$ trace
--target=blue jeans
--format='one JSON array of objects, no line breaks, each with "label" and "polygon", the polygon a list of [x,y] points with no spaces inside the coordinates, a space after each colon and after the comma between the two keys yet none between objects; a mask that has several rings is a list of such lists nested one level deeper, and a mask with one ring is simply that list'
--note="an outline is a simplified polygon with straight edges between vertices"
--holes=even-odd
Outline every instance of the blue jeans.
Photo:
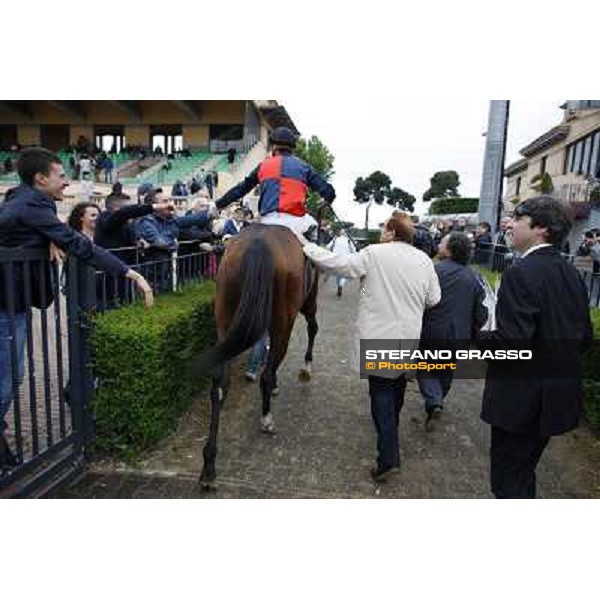
[{"label": "blue jeans", "polygon": [[[7,427],[5,419],[11,405],[13,394],[13,381],[11,339],[9,315],[5,312],[0,311],[0,434],[2,434]],[[24,375],[26,328],[26,317],[25,313],[15,313],[14,318],[15,334],[17,361],[17,385],[22,383]]]},{"label": "blue jeans", "polygon": [[248,373],[257,374],[258,371],[265,358],[267,350],[266,345],[267,336],[265,335],[254,345],[250,354],[246,367],[246,372]]},{"label": "blue jeans", "polygon": [[444,401],[451,387],[453,380],[453,371],[448,372],[444,371],[435,374],[431,373],[417,374],[417,379],[420,392],[425,402],[425,410],[430,411],[437,407],[443,408]]},{"label": "blue jeans", "polygon": [[404,401],[404,396],[407,383],[404,376],[394,379],[389,379],[373,376],[369,376],[369,391],[371,402],[371,413],[377,434],[377,466],[382,469],[400,466],[400,454],[398,428],[399,424],[399,417]]}]

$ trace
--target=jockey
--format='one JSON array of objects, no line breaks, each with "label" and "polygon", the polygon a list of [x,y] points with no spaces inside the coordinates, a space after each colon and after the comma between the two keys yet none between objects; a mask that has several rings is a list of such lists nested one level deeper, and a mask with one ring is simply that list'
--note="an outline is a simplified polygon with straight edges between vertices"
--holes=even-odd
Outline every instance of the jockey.
[{"label": "jockey", "polygon": [[240,199],[259,184],[261,189],[259,204],[260,222],[264,224],[272,224],[286,226],[298,234],[304,234],[315,221],[306,213],[305,201],[309,188],[319,193],[327,203],[331,204],[335,198],[335,189],[309,165],[292,154],[297,139],[294,134],[288,127],[277,127],[271,134],[270,141],[273,155],[265,160],[240,183],[232,188],[215,203],[219,210]]}]

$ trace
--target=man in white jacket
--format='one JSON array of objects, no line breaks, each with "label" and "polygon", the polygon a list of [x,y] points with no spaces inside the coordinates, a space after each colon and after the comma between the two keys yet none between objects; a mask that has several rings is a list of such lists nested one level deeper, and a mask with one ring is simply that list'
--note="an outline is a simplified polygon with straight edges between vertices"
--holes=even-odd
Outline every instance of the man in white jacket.
[{"label": "man in white jacket", "polygon": [[[328,246],[328,249],[337,255],[345,255],[355,253],[356,249],[352,241],[348,237],[344,228],[340,232]],[[337,294],[338,298],[342,296],[342,292],[346,282],[346,278],[342,276],[336,276]]]},{"label": "man in white jacket", "polygon": [[[336,254],[314,244],[304,244],[304,253],[323,269],[336,275],[351,278],[364,278],[359,305],[355,346],[355,357],[359,355],[360,339],[381,339],[420,340],[423,311],[437,304],[441,298],[440,284],[431,259],[423,252],[413,247],[414,227],[408,215],[401,214],[391,217],[384,225],[379,244],[369,246],[355,254]],[[399,416],[403,404],[407,378],[390,374],[384,377],[369,376],[369,391],[371,402],[371,412],[377,435],[377,466],[371,470],[371,477],[377,482],[385,481],[388,475],[399,470],[400,464],[400,454],[398,434]]]}]

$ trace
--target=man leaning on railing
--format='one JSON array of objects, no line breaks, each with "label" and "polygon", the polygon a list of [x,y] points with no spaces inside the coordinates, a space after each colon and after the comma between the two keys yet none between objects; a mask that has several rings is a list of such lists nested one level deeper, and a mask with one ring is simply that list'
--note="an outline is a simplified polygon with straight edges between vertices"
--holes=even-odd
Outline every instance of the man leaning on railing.
[{"label": "man leaning on railing", "polygon": [[178,238],[181,229],[195,227],[205,227],[210,221],[215,213],[214,204],[209,210],[196,214],[189,214],[178,218],[172,205],[163,193],[162,188],[158,188],[149,194],[145,199],[145,203],[151,203],[159,207],[154,213],[139,220],[135,226],[136,237],[144,242],[147,248],[146,255],[155,268],[147,272],[157,273],[156,288],[161,291],[169,290],[172,276],[171,269],[171,257],[178,247]]},{"label": "man leaning on railing", "polygon": [[[9,191],[4,202],[0,207],[0,246],[27,249],[46,249],[55,244],[54,256],[66,252],[95,267],[117,277],[124,276],[134,281],[143,295],[146,306],[150,307],[153,303],[153,292],[143,277],[107,251],[95,245],[86,237],[76,232],[58,219],[55,201],[62,199],[63,193],[69,182],[61,161],[57,155],[43,148],[29,148],[22,152],[17,162],[17,170],[22,184]],[[13,267],[13,278],[9,281],[6,269],[1,269],[2,285],[0,292],[0,469],[13,466],[16,460],[4,436],[7,425],[5,418],[11,405],[13,382],[12,355],[17,356],[16,372],[20,386],[24,372],[24,354],[27,311],[32,307],[46,308],[54,301],[48,267],[42,276],[37,268],[30,271],[29,281],[24,281],[26,270],[17,262]],[[14,326],[15,342],[11,337],[11,331]],[[31,299],[28,306],[27,298]]]}]

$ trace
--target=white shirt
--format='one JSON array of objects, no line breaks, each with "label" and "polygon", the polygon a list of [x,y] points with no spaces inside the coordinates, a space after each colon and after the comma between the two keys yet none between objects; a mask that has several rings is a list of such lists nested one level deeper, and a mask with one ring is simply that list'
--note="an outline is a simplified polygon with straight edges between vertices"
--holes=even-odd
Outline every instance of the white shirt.
[{"label": "white shirt", "polygon": [[260,223],[268,225],[279,225],[287,227],[297,234],[301,235],[307,231],[312,226],[315,221],[313,217],[307,213],[303,216],[298,216],[285,213],[271,212],[260,217]]},{"label": "white shirt", "polygon": [[540,243],[542,244],[538,244],[531,247],[527,250],[521,255],[521,259],[526,257],[526,256],[539,249],[546,247],[552,246],[552,244],[546,243]]},{"label": "white shirt", "polygon": [[355,368],[359,367],[360,339],[386,339],[419,340],[424,310],[439,303],[441,296],[439,281],[432,261],[425,253],[404,242],[391,242],[368,246],[358,253],[338,255],[314,244],[305,244],[304,251],[307,256],[325,270],[344,277],[355,278],[364,277],[357,317],[354,327],[351,351],[352,362]]},{"label": "white shirt", "polygon": [[339,255],[350,254],[356,252],[354,245],[347,236],[338,236],[329,244],[328,249],[332,251],[334,254]]}]

